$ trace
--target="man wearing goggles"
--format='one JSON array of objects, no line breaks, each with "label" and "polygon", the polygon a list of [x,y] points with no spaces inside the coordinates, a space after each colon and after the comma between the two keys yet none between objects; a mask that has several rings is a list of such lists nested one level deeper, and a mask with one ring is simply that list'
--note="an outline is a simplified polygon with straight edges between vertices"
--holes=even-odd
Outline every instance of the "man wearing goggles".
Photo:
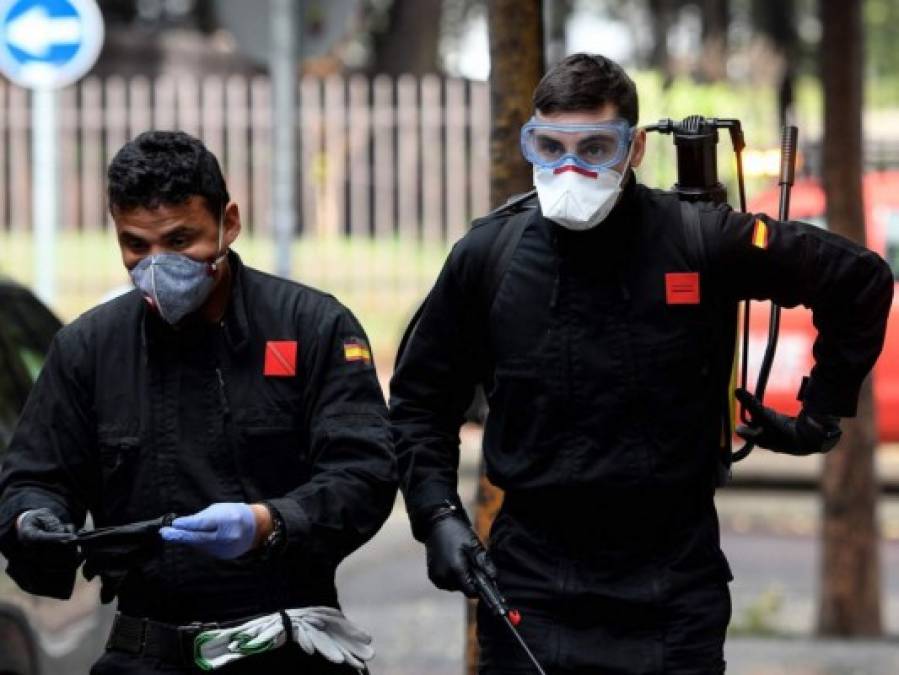
[{"label": "man wearing goggles", "polygon": [[[492,575],[511,605],[522,611],[521,634],[551,674],[716,675],[724,672],[723,643],[730,616],[729,567],[719,545],[719,527],[713,498],[722,452],[730,453],[731,424],[722,404],[729,387],[732,346],[721,329],[724,309],[745,298],[770,299],[782,306],[808,305],[820,334],[814,349],[816,364],[800,394],[804,410],[795,418],[752,406],[757,445],[792,455],[828,451],[839,436],[838,418],[855,415],[859,388],[882,347],[893,286],[890,268],[874,253],[816,227],[733,211],[725,205],[699,204],[697,227],[705,258],[694,257],[677,194],[638,185],[633,169],[643,158],[646,132],[639,130],[636,86],[618,65],[598,55],[574,54],[549,71],[534,92],[535,115],[521,130],[521,151],[533,167],[537,198],[514,201],[477,222],[454,248],[401,348],[392,382],[390,406],[403,492],[415,536],[427,546],[429,578],[439,587],[474,595],[473,574]],[[504,504],[491,530],[489,557],[472,531],[457,494],[460,420],[477,384],[484,385],[490,409],[483,442],[488,478],[505,492]],[[480,607],[478,625],[482,675],[532,672],[524,654],[490,613]]]},{"label": "man wearing goggles", "polygon": [[603,115],[562,113],[535,116],[522,128],[520,144],[523,156],[534,166],[534,180],[544,217],[572,230],[585,230],[593,227],[604,219],[616,204],[624,177],[623,167],[639,164],[645,145],[645,132],[639,132],[624,119],[596,121],[614,113],[608,108]]},{"label": "man wearing goggles", "polygon": [[601,170],[617,167],[627,155],[635,132],[626,120],[620,119],[594,124],[561,124],[549,122],[535,116],[521,128],[521,147],[524,157],[538,169],[550,169],[557,174],[570,169],[590,177]]}]

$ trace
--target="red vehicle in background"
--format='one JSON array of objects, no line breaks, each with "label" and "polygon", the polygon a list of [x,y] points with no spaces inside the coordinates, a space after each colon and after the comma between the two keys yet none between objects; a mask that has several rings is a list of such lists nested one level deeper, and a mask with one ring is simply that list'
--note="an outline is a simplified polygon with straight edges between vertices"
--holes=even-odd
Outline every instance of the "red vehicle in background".
[{"label": "red vehicle in background", "polygon": [[[796,396],[802,377],[808,374],[813,364],[812,347],[816,334],[809,309],[799,307],[782,311],[779,341],[765,396],[765,403],[781,412],[796,414],[799,408]],[[863,181],[867,239],[866,246],[885,258],[892,268],[895,280],[899,281],[899,170],[867,173]],[[879,437],[882,442],[899,442],[899,315],[899,298],[894,296],[884,348],[874,371],[876,414]],[[798,179],[792,190],[790,204],[790,219],[825,227],[825,200],[822,187],[816,179]],[[749,350],[750,389],[754,389],[756,377],[767,342],[769,308],[767,303],[753,302],[751,312]],[[750,201],[748,210],[777,216],[780,190],[775,186]]]}]

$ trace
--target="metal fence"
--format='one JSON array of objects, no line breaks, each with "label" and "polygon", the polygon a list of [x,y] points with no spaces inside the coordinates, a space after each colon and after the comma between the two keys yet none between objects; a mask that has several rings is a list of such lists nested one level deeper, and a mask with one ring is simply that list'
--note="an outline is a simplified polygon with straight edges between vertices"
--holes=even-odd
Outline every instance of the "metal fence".
[{"label": "metal fence", "polygon": [[[473,214],[482,214],[488,206],[489,96],[486,84],[436,77],[356,77],[305,78],[298,82],[298,136],[300,223],[303,233],[314,236],[339,234],[414,237],[434,241],[458,238]],[[59,92],[59,124],[61,228],[82,231],[104,229],[108,224],[104,191],[104,172],[110,159],[126,140],[147,129],[180,129],[201,137],[222,163],[233,199],[240,205],[251,233],[264,234],[271,229],[270,205],[271,97],[268,77],[201,78],[89,78]],[[0,229],[13,232],[29,229],[31,220],[30,92],[8,84],[0,84]]]},{"label": "metal fence", "polygon": [[[488,211],[490,96],[486,84],[438,77],[336,76],[324,79],[308,77],[298,81],[299,104],[297,109],[299,225],[292,251],[293,277],[333,293],[358,314],[382,356],[390,357],[405,321],[434,279],[449,245],[463,234],[471,219]],[[274,259],[270,197],[271,175],[271,95],[268,77],[235,76],[226,78],[89,78],[58,93],[60,222],[56,241],[55,296],[47,300],[62,318],[68,321],[128,284],[111,230],[105,195],[105,169],[115,152],[130,138],[147,129],[180,129],[200,137],[221,162],[232,198],[240,205],[245,231],[235,247],[249,264],[271,271]],[[32,233],[32,190],[53,188],[32,185],[30,93],[0,82],[0,273],[33,285],[37,274],[37,245]]]}]

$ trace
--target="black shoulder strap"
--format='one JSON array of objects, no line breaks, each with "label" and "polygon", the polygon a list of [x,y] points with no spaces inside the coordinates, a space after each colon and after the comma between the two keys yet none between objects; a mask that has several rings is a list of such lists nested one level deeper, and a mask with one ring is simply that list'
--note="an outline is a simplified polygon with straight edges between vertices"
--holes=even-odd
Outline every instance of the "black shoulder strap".
[{"label": "black shoulder strap", "polygon": [[[490,246],[481,275],[481,292],[488,310],[491,306],[516,248],[534,212],[534,208],[525,206],[515,213],[503,224]],[[409,323],[401,339],[396,358],[396,365],[398,365],[409,341],[416,329],[428,300],[427,296],[416,310]],[[535,190],[513,198],[490,214],[494,214],[504,209],[520,206],[535,195]]]},{"label": "black shoulder strap", "polygon": [[530,200],[537,198],[537,188],[533,188],[526,192],[516,194],[507,199],[503,204],[495,208],[489,212],[486,217],[494,216],[501,212],[514,209],[527,208],[531,208],[524,205]]},{"label": "black shoulder strap", "polygon": [[681,217],[688,256],[691,262],[696,265],[698,270],[703,270],[707,269],[707,263],[704,240],[702,234],[700,218],[701,218],[700,209],[696,204],[684,200],[680,201]]},{"label": "black shoulder strap", "polygon": [[516,249],[527,227],[534,212],[534,208],[526,208],[511,216],[501,229],[492,243],[486,260],[482,276],[483,282],[483,296],[488,312],[491,307]]},{"label": "black shoulder strap", "polygon": [[[713,304],[718,317],[713,325],[715,349],[718,350],[717,366],[732,377],[727,392],[722,401],[722,433],[717,465],[716,486],[723,486],[729,482],[731,473],[732,399],[733,380],[738,356],[736,343],[737,333],[737,305]],[[701,272],[708,270],[708,262],[701,224],[701,209],[697,204],[681,200],[680,204],[685,244],[689,261]]]}]

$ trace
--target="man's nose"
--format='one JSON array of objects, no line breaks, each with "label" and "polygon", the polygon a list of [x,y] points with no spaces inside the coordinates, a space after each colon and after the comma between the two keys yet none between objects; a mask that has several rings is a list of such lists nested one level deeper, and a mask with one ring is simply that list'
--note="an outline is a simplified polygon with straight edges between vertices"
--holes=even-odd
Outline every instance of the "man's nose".
[{"label": "man's nose", "polygon": [[150,246],[149,250],[145,256],[157,255],[169,252],[166,247],[161,244],[154,244]]},{"label": "man's nose", "polygon": [[144,260],[150,257],[166,252],[166,249],[160,245],[150,245],[146,251],[143,251],[131,258],[131,264],[127,264],[128,268],[131,269]]}]

